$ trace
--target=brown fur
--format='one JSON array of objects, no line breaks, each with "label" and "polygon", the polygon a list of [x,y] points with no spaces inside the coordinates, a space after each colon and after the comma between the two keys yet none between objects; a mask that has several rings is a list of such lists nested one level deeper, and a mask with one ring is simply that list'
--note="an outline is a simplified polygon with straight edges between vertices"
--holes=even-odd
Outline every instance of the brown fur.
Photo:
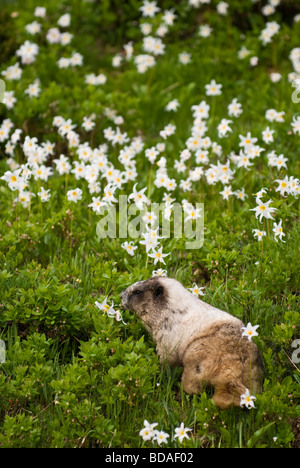
[{"label": "brown fur", "polygon": [[215,391],[213,399],[216,405],[223,409],[229,408],[232,404],[235,406],[240,406],[240,396],[245,393],[246,387],[255,393],[260,391],[263,377],[263,365],[260,353],[257,347],[254,343],[242,338],[240,329],[231,325],[212,326],[212,327],[206,331],[205,335],[195,338],[188,344],[185,352],[182,358],[182,365],[184,369],[182,377],[182,383],[184,391],[189,394],[197,394],[207,385],[214,387]]}]

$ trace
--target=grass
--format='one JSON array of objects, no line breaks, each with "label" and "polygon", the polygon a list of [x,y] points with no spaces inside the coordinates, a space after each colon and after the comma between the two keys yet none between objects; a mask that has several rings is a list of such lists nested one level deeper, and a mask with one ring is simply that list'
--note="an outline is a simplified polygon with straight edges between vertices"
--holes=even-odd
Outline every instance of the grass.
[{"label": "grass", "polygon": [[[292,20],[299,11],[297,3],[290,2],[279,7],[271,18],[264,18],[259,6],[246,1],[231,1],[228,17],[216,13],[215,2],[195,10],[182,1],[176,2],[176,20],[163,40],[167,53],[156,58],[156,65],[144,74],[138,73],[134,60],[123,60],[119,68],[112,67],[112,60],[129,41],[133,41],[135,57],[143,52],[140,22],[150,22],[154,32],[162,21],[162,13],[151,19],[142,19],[139,10],[142,2],[132,1],[130,10],[124,2],[98,2],[91,4],[78,0],[70,6],[64,0],[44,1],[48,13],[44,19],[34,17],[35,1],[5,3],[0,19],[3,24],[3,48],[0,55],[1,71],[16,63],[15,53],[26,39],[39,44],[39,53],[34,63],[22,66],[22,79],[15,81],[6,80],[7,91],[14,90],[16,102],[12,110],[1,104],[0,113],[3,120],[10,118],[16,128],[23,130],[10,161],[5,146],[10,137],[0,143],[0,175],[28,162],[22,146],[26,136],[37,137],[39,146],[48,140],[54,143],[54,151],[44,164],[54,169],[47,181],[30,178],[28,190],[35,195],[27,205],[15,201],[18,191],[12,191],[4,180],[0,181],[0,337],[6,344],[6,362],[0,365],[0,447],[93,447],[136,448],[153,446],[138,435],[146,420],[171,435],[165,447],[208,448],[299,447],[299,364],[293,361],[293,341],[300,338],[299,277],[299,196],[278,194],[276,179],[299,176],[299,135],[292,131],[291,120],[299,115],[299,106],[290,99],[294,90],[287,77],[294,71],[289,52],[298,45],[300,25]],[[263,353],[266,380],[252,410],[239,408],[222,411],[213,405],[209,388],[200,395],[188,396],[182,390],[180,379],[182,369],[159,364],[154,342],[136,316],[120,308],[120,292],[136,281],[149,278],[160,266],[187,287],[205,287],[205,301],[259,327],[259,335],[255,340]],[[158,158],[165,156],[168,176],[176,181],[178,187],[169,195],[178,202],[205,203],[204,246],[194,252],[185,248],[185,239],[163,239],[162,244],[166,265],[155,264],[140,244],[132,258],[121,246],[126,239],[97,239],[96,228],[100,216],[89,207],[93,197],[86,179],[76,179],[74,173],[60,176],[53,161],[63,153],[72,164],[79,160],[77,152],[52,123],[55,116],[71,119],[81,143],[87,143],[93,150],[106,143],[108,159],[115,169],[125,170],[118,158],[125,145],[113,145],[104,138],[104,129],[117,128],[106,108],[112,109],[125,120],[119,126],[122,133],[127,132],[131,142],[139,135],[145,146],[135,157],[137,178],[123,184],[117,195],[130,195],[136,182],[138,191],[145,187],[150,201],[160,203],[167,189],[155,186],[157,167],[147,160],[144,150],[165,142],[165,149]],[[210,105],[206,134],[223,149],[219,156],[209,148],[209,163],[203,165],[204,175],[186,193],[179,187],[196,165],[194,153],[186,163],[185,173],[179,173],[174,166],[192,133],[193,120],[192,107],[204,100]],[[227,201],[221,195],[224,183],[209,184],[204,172],[212,165],[229,162],[235,172],[231,183],[233,191],[244,188],[247,197],[244,202],[232,195]],[[250,209],[256,206],[254,194],[265,187],[268,191],[265,200],[273,199],[276,223],[282,219],[285,243],[274,240],[272,220],[261,224]],[[239,154],[240,135],[246,136],[249,131],[264,149],[260,157],[253,159],[250,169],[238,168],[229,153]],[[46,34],[66,11],[71,14],[70,32],[74,37],[69,45],[48,44]],[[281,31],[264,47],[258,39],[268,20],[278,22]],[[61,69],[56,65],[59,57],[70,57],[75,50],[84,56],[82,67]],[[106,299],[122,312],[123,323],[100,312],[94,303]],[[273,150],[288,157],[287,168],[278,169],[269,165],[267,154]],[[107,83],[97,87],[85,84],[85,76],[90,73],[107,75]],[[205,94],[205,86],[213,79],[223,85],[221,96],[210,97]],[[232,132],[225,138],[219,137],[217,128],[222,118],[232,119]],[[235,97],[242,104],[243,112],[239,118],[228,117],[228,106]],[[42,82],[39,98],[26,96],[23,91],[37,78]],[[268,108],[285,112],[284,123],[268,122],[265,115]],[[192,430],[182,444],[172,436],[181,422]],[[43,25],[40,35],[30,36],[24,28],[35,19]],[[79,187],[83,198],[76,203],[67,201],[67,191]],[[96,126],[90,133],[81,127],[84,116],[93,115]],[[210,38],[199,38],[198,28],[207,23],[214,29]],[[165,140],[159,134],[169,122],[176,126],[176,132]],[[274,130],[274,142],[268,146],[261,137],[267,126]],[[181,106],[176,113],[165,112],[165,105],[177,98]],[[37,194],[42,186],[51,191],[50,201],[42,203]],[[191,54],[191,61],[186,65],[179,63],[178,56],[183,50]],[[253,236],[253,229],[264,229],[268,235],[259,243]],[[251,54],[241,61],[237,56],[243,45]],[[271,82],[270,73],[277,71],[283,76],[278,83]],[[101,200],[108,180],[99,176]],[[174,2],[162,1],[160,5],[163,11],[174,6]],[[258,55],[258,67],[250,67],[249,59]]]}]

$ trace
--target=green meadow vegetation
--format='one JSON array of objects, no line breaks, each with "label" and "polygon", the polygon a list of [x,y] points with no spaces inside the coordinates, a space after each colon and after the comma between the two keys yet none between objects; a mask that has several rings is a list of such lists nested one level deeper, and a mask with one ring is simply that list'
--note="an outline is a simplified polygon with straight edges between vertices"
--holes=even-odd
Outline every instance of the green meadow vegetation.
[{"label": "green meadow vegetation", "polygon": [[[300,306],[299,218],[300,214],[300,8],[298,0],[253,1],[249,0],[179,0],[175,1],[68,0],[1,1],[0,22],[0,77],[3,81],[0,99],[0,448],[108,448],[172,447],[199,448],[300,448]],[[183,392],[180,379],[182,369],[159,364],[154,342],[139,319],[121,306],[120,292],[135,282],[155,275],[167,275],[182,282],[203,300],[240,318],[246,325],[259,326],[254,340],[260,348],[266,369],[262,392],[255,395],[254,406],[221,410],[212,403],[210,390],[191,397]],[[145,233],[158,233],[150,203],[165,203],[159,221],[171,219],[171,235],[149,244],[149,236],[118,238],[122,222],[116,215],[116,238],[98,238],[97,225],[109,207],[118,208],[119,195],[128,196],[128,204],[145,210]],[[187,237],[174,238],[174,203],[183,206],[183,216],[196,225],[200,218],[204,221],[204,244],[193,250],[186,248]],[[151,438],[146,436],[147,424],[157,424]],[[178,438],[180,424],[191,430]]]}]

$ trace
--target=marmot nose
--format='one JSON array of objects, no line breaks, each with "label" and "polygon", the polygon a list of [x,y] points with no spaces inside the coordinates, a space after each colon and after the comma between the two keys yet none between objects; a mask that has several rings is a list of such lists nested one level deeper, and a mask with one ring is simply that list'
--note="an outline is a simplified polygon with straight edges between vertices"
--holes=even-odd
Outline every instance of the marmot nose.
[{"label": "marmot nose", "polygon": [[127,290],[128,289],[124,290],[120,293],[120,296],[122,300],[123,305],[126,305],[127,300],[128,296]]}]

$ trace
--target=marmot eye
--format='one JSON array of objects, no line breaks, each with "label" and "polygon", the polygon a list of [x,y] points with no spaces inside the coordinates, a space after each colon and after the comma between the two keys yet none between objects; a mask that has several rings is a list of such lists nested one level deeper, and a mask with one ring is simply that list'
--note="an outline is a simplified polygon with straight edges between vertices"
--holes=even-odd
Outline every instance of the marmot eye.
[{"label": "marmot eye", "polygon": [[135,290],[133,293],[133,295],[138,295],[142,294],[142,291],[140,290]]}]

